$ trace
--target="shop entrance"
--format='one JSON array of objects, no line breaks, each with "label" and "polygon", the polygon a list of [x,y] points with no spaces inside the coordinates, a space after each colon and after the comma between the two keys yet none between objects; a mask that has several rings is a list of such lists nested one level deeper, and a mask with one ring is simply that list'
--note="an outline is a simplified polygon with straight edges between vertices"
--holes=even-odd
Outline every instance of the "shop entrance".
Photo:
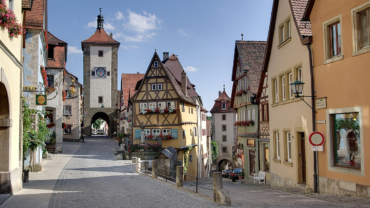
[{"label": "shop entrance", "polygon": [[7,194],[11,193],[11,188],[10,183],[11,183],[9,175],[9,164],[10,160],[9,156],[10,134],[9,135],[10,127],[9,112],[10,112],[9,108],[9,104],[8,95],[4,84],[0,83],[0,159],[0,176],[3,180],[0,181],[0,194]]},{"label": "shop entrance", "polygon": [[251,176],[256,173],[255,168],[255,151],[249,151],[249,173]]}]

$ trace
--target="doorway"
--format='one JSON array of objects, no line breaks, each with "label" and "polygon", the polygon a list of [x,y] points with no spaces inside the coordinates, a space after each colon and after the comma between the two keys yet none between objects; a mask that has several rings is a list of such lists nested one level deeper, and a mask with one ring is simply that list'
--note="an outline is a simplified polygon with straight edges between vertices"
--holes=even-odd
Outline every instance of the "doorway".
[{"label": "doorway", "polygon": [[255,170],[255,151],[249,151],[249,173],[251,176],[256,173]]},{"label": "doorway", "polygon": [[299,152],[300,150],[298,157],[299,155],[299,179],[298,183],[305,184],[306,184],[306,159],[305,142],[305,136],[304,132],[298,132],[297,135],[298,142],[299,148]]}]

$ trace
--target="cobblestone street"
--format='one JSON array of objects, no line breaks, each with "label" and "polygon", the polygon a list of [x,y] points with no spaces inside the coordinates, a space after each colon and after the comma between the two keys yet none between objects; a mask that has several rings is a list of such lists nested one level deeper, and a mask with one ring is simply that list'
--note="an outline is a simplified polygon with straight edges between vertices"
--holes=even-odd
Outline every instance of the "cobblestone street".
[{"label": "cobblestone street", "polygon": [[[94,137],[86,139],[84,144],[64,143],[64,153],[56,155],[53,160],[45,161],[44,171],[30,174],[30,183],[26,184],[23,190],[8,199],[1,207],[7,208],[18,207],[213,207],[220,206],[207,198],[175,187],[172,182],[163,182],[144,175],[135,173],[134,166],[130,161],[121,160],[117,161],[113,154],[118,148],[117,142],[107,137]],[[231,195],[232,207],[352,207],[369,207],[369,200],[355,200],[351,198],[335,197],[322,195],[314,196],[298,193],[294,193],[265,185],[241,184],[232,183],[228,179],[224,179],[224,189],[228,190]],[[200,181],[201,186],[212,188],[211,181],[204,182]],[[200,188],[200,193],[211,197],[212,191],[204,191]],[[343,200],[339,203],[333,203],[334,200]]]}]

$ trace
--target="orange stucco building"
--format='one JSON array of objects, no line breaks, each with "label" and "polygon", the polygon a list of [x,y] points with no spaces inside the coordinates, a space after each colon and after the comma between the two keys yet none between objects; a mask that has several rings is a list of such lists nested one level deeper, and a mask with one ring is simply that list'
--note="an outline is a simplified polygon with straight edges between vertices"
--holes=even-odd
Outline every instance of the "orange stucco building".
[{"label": "orange stucco building", "polygon": [[311,20],[313,41],[312,46],[313,53],[314,83],[316,94],[316,123],[317,131],[324,133],[326,140],[322,152],[318,153],[319,169],[319,192],[324,192],[370,198],[370,170],[369,166],[370,152],[366,151],[370,146],[370,99],[368,91],[370,85],[368,78],[370,59],[370,0],[364,0],[349,1],[345,0],[333,0],[317,1],[311,0],[302,19]]}]

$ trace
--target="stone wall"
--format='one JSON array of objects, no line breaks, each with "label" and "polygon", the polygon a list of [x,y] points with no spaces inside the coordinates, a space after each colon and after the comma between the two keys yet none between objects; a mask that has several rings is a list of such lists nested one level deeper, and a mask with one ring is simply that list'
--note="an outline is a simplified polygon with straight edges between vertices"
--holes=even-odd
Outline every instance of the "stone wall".
[{"label": "stone wall", "polygon": [[136,157],[141,159],[142,160],[152,160],[161,153],[159,152],[131,152],[131,153],[127,151],[125,151],[124,156],[125,160],[130,160],[133,158],[131,157]]},{"label": "stone wall", "polygon": [[322,193],[326,193],[339,195],[357,197],[370,198],[370,187],[368,186],[363,185],[350,182],[348,182],[340,180],[328,178],[319,176],[319,192]]}]

